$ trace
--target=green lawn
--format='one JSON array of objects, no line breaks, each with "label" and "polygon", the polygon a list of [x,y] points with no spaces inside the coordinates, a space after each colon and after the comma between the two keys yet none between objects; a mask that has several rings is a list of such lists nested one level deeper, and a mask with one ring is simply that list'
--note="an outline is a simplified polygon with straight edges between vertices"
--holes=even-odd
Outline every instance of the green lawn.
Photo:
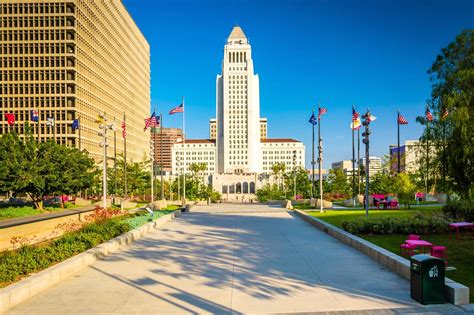
[{"label": "green lawn", "polygon": [[[453,271],[447,271],[447,277],[459,282],[470,287],[470,300],[474,302],[474,273],[472,269],[474,258],[474,236],[463,231],[460,241],[456,239],[455,235],[422,235],[421,238],[428,241],[433,244],[446,246],[448,253],[448,265],[457,268]],[[341,227],[342,220],[349,220],[365,216],[365,211],[355,210],[334,211],[329,210],[321,214],[315,211],[307,212],[308,214],[321,219],[336,226]],[[396,254],[400,254],[399,246],[406,240],[407,235],[358,235],[371,242]],[[426,211],[441,212],[441,207],[437,206],[426,206],[410,210],[369,210],[369,216],[410,216],[421,211]]]},{"label": "green lawn", "polygon": [[45,207],[43,212],[38,210],[31,206],[20,206],[22,207],[14,206],[9,206],[11,207],[0,208],[0,220],[22,217],[28,216],[35,215],[47,212],[54,212],[72,208],[74,208],[70,206],[66,206],[65,208],[55,207]]}]

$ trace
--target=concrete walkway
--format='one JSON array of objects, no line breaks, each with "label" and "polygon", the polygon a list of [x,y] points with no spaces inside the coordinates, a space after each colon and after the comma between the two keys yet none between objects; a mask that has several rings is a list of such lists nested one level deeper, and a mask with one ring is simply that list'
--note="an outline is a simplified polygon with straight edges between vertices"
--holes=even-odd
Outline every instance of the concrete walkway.
[{"label": "concrete walkway", "polygon": [[80,314],[103,313],[126,314],[163,314],[208,313],[220,314],[322,312],[338,311],[352,313],[357,310],[372,314],[377,310],[385,314],[413,312],[462,313],[460,309],[451,305],[423,307],[409,298],[409,283],[394,273],[388,271],[362,254],[314,228],[299,218],[281,209],[258,205],[223,205],[202,207],[173,221],[118,253],[109,256],[81,272],[10,310],[9,314]]}]

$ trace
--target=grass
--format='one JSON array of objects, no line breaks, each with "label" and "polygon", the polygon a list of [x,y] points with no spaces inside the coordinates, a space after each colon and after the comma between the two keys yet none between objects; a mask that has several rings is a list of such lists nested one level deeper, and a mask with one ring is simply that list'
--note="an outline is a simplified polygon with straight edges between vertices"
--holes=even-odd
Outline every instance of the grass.
[{"label": "grass", "polygon": [[[421,238],[428,241],[433,244],[446,246],[448,254],[448,265],[456,268],[456,270],[446,272],[448,277],[465,285],[470,288],[470,300],[474,302],[474,273],[472,269],[474,258],[474,236],[463,232],[460,240],[457,240],[455,235],[440,234],[438,235],[422,235]],[[362,210],[354,210],[332,211],[330,210],[323,213],[320,213],[315,211],[307,212],[308,214],[321,219],[336,226],[341,227],[341,221],[364,217],[366,212]],[[407,235],[358,235],[371,242],[396,254],[400,254],[399,246],[406,240]],[[369,216],[379,216],[377,217],[388,216],[396,217],[405,216],[411,216],[418,212],[422,211],[441,212],[441,206],[427,206],[409,210],[369,210]]]},{"label": "grass", "polygon": [[36,209],[32,206],[9,206],[11,207],[0,208],[0,220],[23,217],[27,216],[36,215],[46,212],[52,212],[61,211],[69,208],[75,208],[70,206],[66,206],[65,208],[55,207],[44,207],[44,211],[41,211]]}]

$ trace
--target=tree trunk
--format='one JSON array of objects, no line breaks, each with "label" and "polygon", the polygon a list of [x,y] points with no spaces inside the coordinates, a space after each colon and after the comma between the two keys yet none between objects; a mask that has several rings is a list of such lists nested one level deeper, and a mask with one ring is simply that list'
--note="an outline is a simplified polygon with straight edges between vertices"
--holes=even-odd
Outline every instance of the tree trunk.
[{"label": "tree trunk", "polygon": [[33,201],[35,209],[42,211],[43,211],[43,198],[42,196],[38,197],[39,196],[34,196],[30,195],[30,197]]}]

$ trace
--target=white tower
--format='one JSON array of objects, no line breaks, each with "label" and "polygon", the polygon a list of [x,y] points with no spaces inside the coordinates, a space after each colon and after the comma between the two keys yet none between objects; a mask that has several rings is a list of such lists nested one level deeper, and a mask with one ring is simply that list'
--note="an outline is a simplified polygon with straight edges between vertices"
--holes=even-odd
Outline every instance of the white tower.
[{"label": "white tower", "polygon": [[235,26],[230,35],[224,48],[224,56],[222,64],[222,74],[217,76],[216,83],[217,155],[217,173],[253,173],[262,171],[261,161],[260,140],[259,83],[258,75],[254,74],[253,63],[251,55],[251,47],[246,36],[239,26]]}]

